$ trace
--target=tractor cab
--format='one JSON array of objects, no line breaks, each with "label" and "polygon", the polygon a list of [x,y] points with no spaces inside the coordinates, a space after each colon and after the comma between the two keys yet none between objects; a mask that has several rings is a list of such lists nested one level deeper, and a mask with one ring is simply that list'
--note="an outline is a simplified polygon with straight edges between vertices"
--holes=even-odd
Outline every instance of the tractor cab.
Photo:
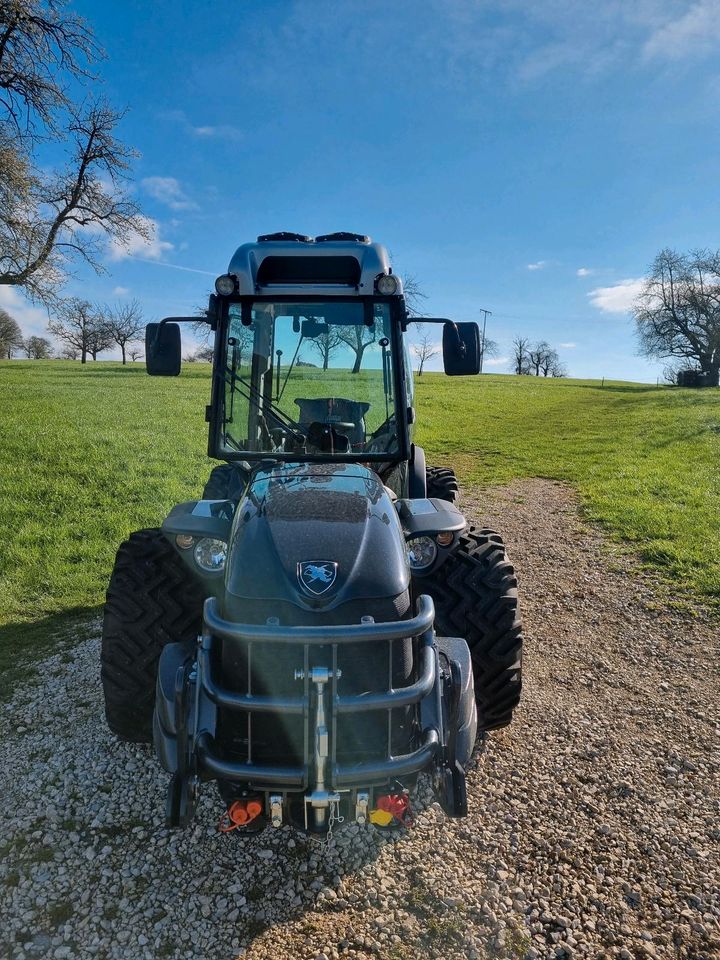
[{"label": "tractor cab", "polygon": [[337,458],[362,460],[395,458],[401,454],[402,418],[407,402],[402,369],[395,359],[401,347],[398,305],[389,301],[252,299],[228,303],[216,359],[217,376],[215,437],[217,454],[225,458],[256,456],[302,460]]},{"label": "tractor cab", "polygon": [[[207,319],[216,333],[209,447],[209,456],[229,462],[267,460],[301,462],[328,461],[392,464],[412,459],[411,428],[414,419],[411,365],[405,336],[409,321],[400,278],[393,274],[385,248],[363,235],[341,233],[312,238],[297,234],[280,233],[263,236],[238,248],[210,299]],[[445,371],[450,375],[478,373],[480,348],[477,325],[423,317],[423,322],[442,324]],[[180,334],[173,317],[147,328],[148,373],[164,375],[180,373]]]}]

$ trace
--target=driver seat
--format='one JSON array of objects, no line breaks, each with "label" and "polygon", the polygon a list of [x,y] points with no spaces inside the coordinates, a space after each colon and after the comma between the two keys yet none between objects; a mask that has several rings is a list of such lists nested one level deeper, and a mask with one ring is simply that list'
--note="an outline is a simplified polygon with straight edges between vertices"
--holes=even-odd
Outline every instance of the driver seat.
[{"label": "driver seat", "polygon": [[300,408],[299,419],[300,425],[306,428],[315,423],[332,424],[337,433],[347,437],[351,447],[364,444],[366,439],[366,427],[364,417],[370,407],[370,403],[340,398],[296,398],[294,402]]}]

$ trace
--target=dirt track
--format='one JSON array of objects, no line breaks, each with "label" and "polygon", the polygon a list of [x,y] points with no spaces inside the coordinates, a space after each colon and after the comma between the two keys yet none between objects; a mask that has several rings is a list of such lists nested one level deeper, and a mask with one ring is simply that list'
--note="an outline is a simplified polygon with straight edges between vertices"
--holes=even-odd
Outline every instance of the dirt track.
[{"label": "dirt track", "polygon": [[630,562],[608,552],[599,534],[578,522],[575,500],[558,484],[535,480],[464,500],[467,515],[504,533],[520,576],[527,635],[524,701],[512,728],[492,735],[479,748],[470,778],[471,817],[454,823],[420,801],[416,829],[393,840],[352,826],[324,851],[283,829],[254,839],[217,836],[213,824],[220,811],[209,789],[194,829],[173,835],[161,828],[165,778],[147,749],[116,743],[103,727],[97,667],[97,638],[81,644],[68,664],[59,656],[48,662],[48,682],[22,689],[2,713],[0,763],[10,782],[2,807],[4,856],[0,877],[3,957],[224,958],[315,958],[321,955],[389,958],[653,957],[698,960],[720,957],[720,700],[718,678],[718,624],[703,615],[692,618],[665,606],[650,583],[629,572]]}]

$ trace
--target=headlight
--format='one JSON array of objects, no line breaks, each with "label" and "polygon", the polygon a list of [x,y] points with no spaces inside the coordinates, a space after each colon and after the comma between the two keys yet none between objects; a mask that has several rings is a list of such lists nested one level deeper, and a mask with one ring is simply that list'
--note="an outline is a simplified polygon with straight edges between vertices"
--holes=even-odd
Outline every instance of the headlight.
[{"label": "headlight", "polygon": [[236,289],[236,281],[235,277],[229,274],[225,274],[218,277],[215,282],[215,289],[217,294],[224,296],[229,296],[235,293]]},{"label": "headlight", "polygon": [[397,292],[399,285],[398,278],[390,274],[380,274],[376,281],[376,289],[379,294],[385,296],[389,296],[393,295]]},{"label": "headlight", "polygon": [[195,561],[200,568],[206,572],[213,573],[222,571],[225,565],[227,550],[227,544],[223,541],[211,538],[203,538],[196,545],[194,551],[194,557]]},{"label": "headlight", "polygon": [[437,553],[437,546],[432,538],[425,536],[420,536],[407,541],[406,545],[406,549],[408,561],[411,568],[416,570],[423,569],[431,565],[435,560]]}]

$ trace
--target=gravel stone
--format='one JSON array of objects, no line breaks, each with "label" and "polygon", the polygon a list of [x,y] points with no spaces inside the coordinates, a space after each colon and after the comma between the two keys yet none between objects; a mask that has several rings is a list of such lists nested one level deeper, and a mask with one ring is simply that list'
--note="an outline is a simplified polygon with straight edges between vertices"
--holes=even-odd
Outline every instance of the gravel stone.
[{"label": "gravel stone", "polygon": [[118,742],[105,729],[98,669],[98,634],[43,662],[37,681],[17,687],[10,702],[0,706],[0,768],[4,773],[3,803],[0,808],[2,957],[14,960],[49,958],[263,960],[327,958],[549,960],[553,958],[716,960],[720,957],[720,701],[718,694],[718,621],[699,608],[687,613],[624,552],[580,519],[575,497],[560,484],[536,480],[465,496],[465,512],[475,523],[501,531],[518,570],[526,631],[524,695],[513,725],[479,741],[468,776],[469,818],[451,822],[433,802],[429,784],[421,780],[414,801],[416,824],[411,831],[387,834],[353,825],[338,831],[327,848],[286,828],[253,836],[216,833],[221,806],[213,786],[204,789],[196,822],[185,832],[170,832],[163,826],[166,778],[149,747]]}]

